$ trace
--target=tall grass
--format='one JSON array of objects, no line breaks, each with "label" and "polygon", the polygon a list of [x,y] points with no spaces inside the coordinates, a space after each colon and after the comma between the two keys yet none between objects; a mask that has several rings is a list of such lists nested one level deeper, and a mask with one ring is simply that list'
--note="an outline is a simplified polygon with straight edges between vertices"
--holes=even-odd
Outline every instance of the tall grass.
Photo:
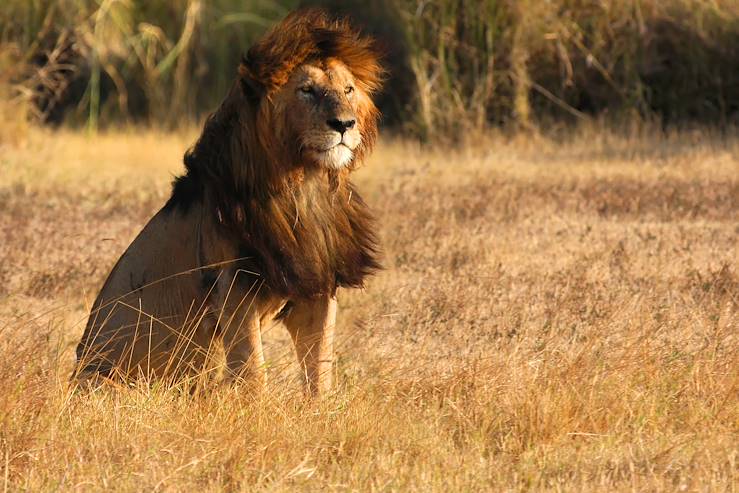
[{"label": "tall grass", "polygon": [[232,78],[239,55],[267,27],[295,6],[316,4],[347,13],[390,48],[388,59],[392,75],[383,104],[388,123],[405,122],[406,128],[421,136],[458,135],[487,126],[512,124],[525,129],[553,120],[570,122],[604,116],[608,119],[654,118],[668,125],[692,119],[719,125],[736,123],[739,107],[739,3],[734,0],[554,0],[545,2],[530,0],[324,0],[314,1],[284,0],[7,0],[0,9],[0,44],[2,71],[12,69],[15,93],[28,101],[37,120],[86,122],[93,129],[101,122],[143,118],[172,125],[214,108]]},{"label": "tall grass", "polygon": [[96,292],[124,248],[169,195],[171,174],[181,169],[181,151],[195,136],[145,130],[101,131],[94,138],[64,129],[55,133],[31,128],[28,143],[0,154],[0,488],[9,491],[588,491],[733,491],[737,490],[739,354],[739,277],[736,267],[736,199],[739,188],[739,139],[706,132],[647,133],[629,138],[586,129],[554,141],[538,135],[517,139],[495,137],[455,151],[383,139],[368,165],[355,175],[360,191],[377,213],[385,267],[362,291],[340,291],[334,392],[321,402],[305,401],[300,392],[298,367],[288,332],[279,326],[264,329],[269,388],[260,396],[238,387],[224,387],[196,396],[160,385],[102,389],[92,394],[72,394],[68,386],[76,346]]},{"label": "tall grass", "polygon": [[692,118],[722,124],[737,116],[739,101],[739,5],[735,0],[612,0],[608,1],[560,0],[544,2],[528,0],[438,1],[392,0],[387,3],[399,11],[409,51],[409,66],[417,83],[415,125],[422,134],[457,133],[488,123],[514,122],[525,128],[548,117],[581,120],[606,112],[613,117],[656,116],[667,124]]},{"label": "tall grass", "polygon": [[294,6],[294,2],[265,0],[32,0],[9,0],[0,10],[0,51],[15,53],[15,91],[31,101],[37,119],[43,121],[66,119],[85,123],[94,129],[101,118],[110,121],[144,117],[162,124],[180,123],[183,117],[193,116],[200,109],[214,106],[232,80],[241,53],[257,36]]}]

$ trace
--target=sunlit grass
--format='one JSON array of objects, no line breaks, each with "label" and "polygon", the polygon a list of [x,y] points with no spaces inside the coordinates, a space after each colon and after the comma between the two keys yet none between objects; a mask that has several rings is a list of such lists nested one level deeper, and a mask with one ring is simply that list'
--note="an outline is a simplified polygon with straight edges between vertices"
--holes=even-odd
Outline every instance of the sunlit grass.
[{"label": "sunlit grass", "polygon": [[218,387],[193,398],[186,389],[144,385],[73,394],[68,387],[74,349],[95,293],[117,257],[148,218],[166,199],[171,175],[181,169],[181,155],[197,134],[136,130],[87,135],[31,130],[21,146],[3,147],[0,162],[0,480],[9,491],[86,490],[150,491],[295,490],[425,491],[516,490],[730,490],[736,483],[737,438],[739,434],[736,239],[739,139],[702,132],[662,135],[648,131],[627,137],[587,128],[567,137],[487,135],[456,150],[425,148],[386,136],[369,164],[356,175],[359,189],[378,215],[386,268],[364,291],[340,292],[335,392],[318,402],[303,398],[289,338],[279,325],[265,332],[269,385],[261,396],[240,387]]}]

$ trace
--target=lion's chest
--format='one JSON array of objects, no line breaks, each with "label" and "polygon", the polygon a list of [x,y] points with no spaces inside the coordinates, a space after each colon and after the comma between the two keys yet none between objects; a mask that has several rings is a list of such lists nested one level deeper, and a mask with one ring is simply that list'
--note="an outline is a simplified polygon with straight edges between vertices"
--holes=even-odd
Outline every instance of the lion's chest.
[{"label": "lion's chest", "polygon": [[338,286],[360,287],[366,276],[379,267],[376,257],[376,245],[369,213],[360,198],[354,193],[337,193],[331,196],[318,196],[314,194],[293,195],[284,200],[276,199],[267,203],[259,210],[252,210],[247,219],[242,253],[253,259],[251,265],[264,279],[270,289],[286,297],[312,297],[324,294],[332,294]]}]

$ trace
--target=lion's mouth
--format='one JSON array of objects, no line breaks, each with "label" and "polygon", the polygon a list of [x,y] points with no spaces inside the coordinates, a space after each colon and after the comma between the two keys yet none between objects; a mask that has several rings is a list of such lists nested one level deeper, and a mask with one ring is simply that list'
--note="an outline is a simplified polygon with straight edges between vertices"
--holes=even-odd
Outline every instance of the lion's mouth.
[{"label": "lion's mouth", "polygon": [[329,152],[333,150],[344,148],[350,151],[353,151],[352,147],[351,147],[346,143],[342,141],[328,147],[322,148],[315,148],[314,150],[318,152],[324,153]]},{"label": "lion's mouth", "polygon": [[340,169],[349,163],[353,158],[353,151],[346,143],[340,142],[330,147],[318,148],[314,147],[311,151],[314,159],[322,165],[329,168]]}]

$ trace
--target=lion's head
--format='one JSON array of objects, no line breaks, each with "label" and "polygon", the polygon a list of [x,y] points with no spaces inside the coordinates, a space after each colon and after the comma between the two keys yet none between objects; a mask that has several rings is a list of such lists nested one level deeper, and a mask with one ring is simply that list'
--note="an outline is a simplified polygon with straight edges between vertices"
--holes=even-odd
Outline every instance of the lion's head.
[{"label": "lion's head", "polygon": [[299,154],[298,159],[302,164],[315,165],[334,170],[340,170],[361,161],[376,140],[378,112],[370,97],[379,87],[382,71],[371,39],[363,37],[343,20],[336,20],[317,10],[303,10],[290,15],[268,33],[247,52],[239,71],[243,91],[259,101],[259,110],[256,116],[260,140],[277,149],[291,149]]}]

